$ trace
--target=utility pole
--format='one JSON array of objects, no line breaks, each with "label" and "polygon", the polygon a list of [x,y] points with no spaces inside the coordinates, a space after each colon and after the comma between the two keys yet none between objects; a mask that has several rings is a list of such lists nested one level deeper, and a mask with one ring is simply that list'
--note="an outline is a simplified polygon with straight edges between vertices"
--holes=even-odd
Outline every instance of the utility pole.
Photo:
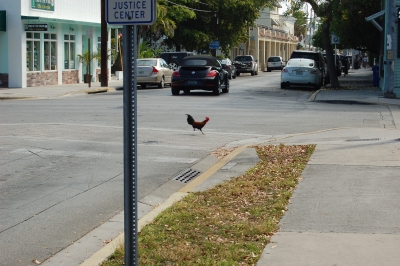
[{"label": "utility pole", "polygon": [[107,30],[106,13],[106,9],[105,4],[106,0],[101,0],[101,67],[101,87],[108,87],[108,48],[107,50],[108,44],[108,34]]},{"label": "utility pole", "polygon": [[396,14],[396,0],[386,0],[385,21],[385,36],[386,46],[384,58],[384,76],[385,80],[384,97],[387,98],[396,98],[394,90],[394,40],[395,34],[394,30],[396,26],[395,24]]},{"label": "utility pole", "polygon": [[[218,38],[217,33],[217,26],[218,22],[217,13],[214,13],[214,32],[215,40],[219,39]],[[214,57],[216,57],[216,49],[211,49],[211,55]]]}]

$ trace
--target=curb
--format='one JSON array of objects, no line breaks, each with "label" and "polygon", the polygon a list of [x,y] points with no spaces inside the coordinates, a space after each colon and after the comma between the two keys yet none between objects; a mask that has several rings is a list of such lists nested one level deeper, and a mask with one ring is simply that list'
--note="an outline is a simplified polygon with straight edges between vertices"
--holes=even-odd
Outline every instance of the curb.
[{"label": "curb", "polygon": [[318,90],[311,95],[309,99],[309,101],[315,101],[316,98],[318,94],[321,90],[320,88],[319,90]]},{"label": "curb", "polygon": [[85,90],[84,92],[87,94],[93,94],[107,92],[116,91],[116,89],[114,88],[98,88],[100,89]]},{"label": "curb", "polygon": [[[173,193],[169,198],[142,217],[138,222],[138,233],[145,226],[150,223],[162,212],[166,209],[170,207],[174,203],[182,199],[197,187],[209,178],[248,147],[250,146],[248,144],[239,147],[223,158],[217,162],[206,171],[202,174],[193,180],[184,187],[177,192]],[[108,257],[114,253],[116,248],[120,245],[124,243],[124,233],[121,233],[109,243],[79,265],[80,266],[97,266],[104,262]]]},{"label": "curb", "polygon": [[17,96],[12,96],[8,97],[0,97],[0,100],[18,100],[31,99],[35,99],[38,97],[24,96],[19,97]]}]

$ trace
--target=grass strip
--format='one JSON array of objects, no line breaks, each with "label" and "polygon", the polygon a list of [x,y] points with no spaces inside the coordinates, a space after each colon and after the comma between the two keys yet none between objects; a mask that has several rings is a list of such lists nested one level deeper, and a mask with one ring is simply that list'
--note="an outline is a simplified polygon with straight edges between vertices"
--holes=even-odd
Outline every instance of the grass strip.
[{"label": "grass strip", "polygon": [[[279,221],[287,209],[289,200],[316,145],[299,145],[287,146],[282,145],[254,146],[261,160],[244,174],[205,191],[192,193],[163,212],[150,224],[143,228],[138,237],[139,249],[139,265],[255,265],[265,247],[270,241],[270,237],[277,232]],[[107,261],[103,262],[102,266],[115,266],[124,265],[124,252],[122,244]]]}]

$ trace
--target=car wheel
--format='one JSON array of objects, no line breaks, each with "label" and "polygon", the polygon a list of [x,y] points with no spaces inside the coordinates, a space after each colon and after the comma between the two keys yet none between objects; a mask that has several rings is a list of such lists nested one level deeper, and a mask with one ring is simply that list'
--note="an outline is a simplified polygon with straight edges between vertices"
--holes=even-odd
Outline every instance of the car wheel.
[{"label": "car wheel", "polygon": [[160,83],[158,84],[158,88],[164,88],[165,84],[164,76],[163,78],[162,76]]},{"label": "car wheel", "polygon": [[174,61],[170,63],[170,67],[171,66],[173,70],[177,70],[179,66],[179,62],[175,61]]},{"label": "car wheel", "polygon": [[267,72],[271,72],[271,69],[269,68],[267,68]]},{"label": "car wheel", "polygon": [[319,90],[321,87],[321,85],[319,84],[315,84],[314,87],[315,90]]},{"label": "car wheel", "polygon": [[255,71],[251,71],[251,76],[254,76],[255,75]]},{"label": "car wheel", "polygon": [[179,89],[172,87],[171,86],[171,91],[172,95],[179,95],[180,91]]},{"label": "car wheel", "polygon": [[240,72],[238,72],[237,71],[236,76],[240,76]]},{"label": "car wheel", "polygon": [[141,88],[144,89],[146,89],[147,85],[148,84],[141,84]]},{"label": "car wheel", "polygon": [[226,78],[225,81],[225,88],[221,91],[224,93],[229,93],[229,91],[230,83],[228,78]]},{"label": "car wheel", "polygon": [[190,89],[185,89],[183,90],[185,94],[190,94]]},{"label": "car wheel", "polygon": [[233,73],[235,74],[231,77],[234,79],[236,79],[236,73]]},{"label": "car wheel", "polygon": [[284,89],[288,86],[286,84],[282,82],[281,85],[281,89]]},{"label": "car wheel", "polygon": [[218,84],[213,90],[213,94],[216,95],[220,95],[220,92],[221,82],[222,81],[218,80]]}]

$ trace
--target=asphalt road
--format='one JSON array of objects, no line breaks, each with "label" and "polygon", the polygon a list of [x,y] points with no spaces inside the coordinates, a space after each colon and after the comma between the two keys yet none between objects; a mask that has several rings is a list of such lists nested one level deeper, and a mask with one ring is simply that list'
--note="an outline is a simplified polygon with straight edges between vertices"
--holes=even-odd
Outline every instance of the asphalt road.
[{"label": "asphalt road", "polygon": [[[122,91],[101,94],[83,95],[47,100],[12,100],[0,102],[0,265],[36,265],[32,260],[43,261],[64,248],[121,211],[123,207],[123,146]],[[279,89],[280,71],[260,72],[258,76],[243,75],[231,81],[230,93],[217,96],[205,91],[193,92],[189,95],[172,96],[169,87],[163,89],[153,88],[138,91],[138,198],[146,204],[155,205],[162,201],[163,197],[149,199],[145,197],[170,180],[178,173],[204,158],[218,147],[258,141],[288,134],[305,134],[327,129],[348,127],[367,128],[381,128],[381,118],[389,114],[386,106],[332,104],[309,102],[312,90],[291,88],[283,90]],[[193,130],[186,122],[186,113],[190,114],[198,121],[209,115],[210,120],[203,130],[205,135]],[[172,193],[180,188],[176,187],[164,193]]]}]

